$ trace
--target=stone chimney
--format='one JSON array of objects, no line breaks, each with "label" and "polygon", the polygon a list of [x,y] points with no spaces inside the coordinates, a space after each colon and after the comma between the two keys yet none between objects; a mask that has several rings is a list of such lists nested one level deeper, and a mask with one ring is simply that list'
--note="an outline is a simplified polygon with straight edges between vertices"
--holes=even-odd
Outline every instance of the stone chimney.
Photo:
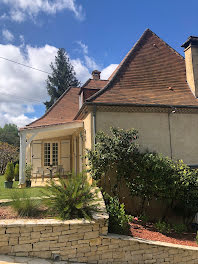
[{"label": "stone chimney", "polygon": [[198,97],[198,37],[192,36],[190,36],[187,40],[181,47],[185,48],[184,49],[185,55],[186,73],[186,76],[188,84],[190,87],[195,97]]},{"label": "stone chimney", "polygon": [[92,73],[93,80],[100,80],[100,74],[101,72],[97,70],[94,70]]}]

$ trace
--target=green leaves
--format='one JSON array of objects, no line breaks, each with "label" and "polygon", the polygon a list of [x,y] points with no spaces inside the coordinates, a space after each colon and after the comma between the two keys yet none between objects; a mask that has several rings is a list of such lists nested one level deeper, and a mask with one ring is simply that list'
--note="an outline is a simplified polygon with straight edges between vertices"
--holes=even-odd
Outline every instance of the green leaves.
[{"label": "green leaves", "polygon": [[68,88],[73,87],[78,87],[80,83],[79,82],[76,78],[76,74],[71,64],[68,56],[63,48],[62,48],[58,50],[57,55],[55,58],[55,63],[50,65],[52,72],[51,77],[49,74],[46,82],[47,84],[47,90],[50,97],[50,101],[47,101],[44,103],[47,111],[54,103]]},{"label": "green leaves", "polygon": [[8,182],[9,182],[13,181],[14,177],[14,166],[12,162],[8,162],[6,168],[4,176],[5,176],[5,180]]},{"label": "green leaves", "polygon": [[[198,170],[191,169],[181,161],[174,161],[167,157],[165,157],[161,154],[146,152],[139,152],[137,143],[138,135],[137,129],[126,130],[115,128],[111,128],[111,133],[109,136],[103,132],[97,133],[97,142],[94,150],[88,150],[88,154],[91,176],[98,181],[98,184],[115,195],[119,197],[120,193],[119,190],[121,183],[125,182],[132,196],[137,196],[142,198],[142,211],[144,208],[144,201],[153,199],[162,200],[166,200],[175,213],[183,216],[184,222],[191,221],[198,210]],[[106,183],[110,184],[108,187]]]},{"label": "green leaves", "polygon": [[129,229],[129,223],[132,219],[132,216],[126,214],[125,210],[125,206],[122,202],[122,204],[120,204],[118,197],[112,197],[106,193],[103,193],[103,195],[105,202],[108,214],[109,214],[109,232],[111,233],[124,234],[128,235]]},{"label": "green leaves", "polygon": [[93,186],[89,184],[87,180],[87,176],[83,174],[78,175],[73,175],[64,180],[60,178],[58,183],[56,183],[52,180],[48,186],[46,187],[48,192],[47,191],[47,196],[50,198],[45,201],[53,213],[58,215],[62,219],[66,219],[83,218],[90,219],[92,218],[92,214],[98,210],[97,197],[97,191],[93,187]]}]

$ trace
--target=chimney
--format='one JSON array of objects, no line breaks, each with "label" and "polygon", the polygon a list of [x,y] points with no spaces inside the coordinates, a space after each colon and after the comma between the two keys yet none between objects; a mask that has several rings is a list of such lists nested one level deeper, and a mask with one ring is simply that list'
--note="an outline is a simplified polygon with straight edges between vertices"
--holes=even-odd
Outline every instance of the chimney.
[{"label": "chimney", "polygon": [[94,70],[92,73],[93,80],[100,80],[100,74],[101,72],[97,70]]},{"label": "chimney", "polygon": [[186,71],[186,75],[187,81],[195,97],[198,97],[198,37],[192,36],[190,36],[187,40],[181,47],[183,47],[184,48],[185,56]]}]

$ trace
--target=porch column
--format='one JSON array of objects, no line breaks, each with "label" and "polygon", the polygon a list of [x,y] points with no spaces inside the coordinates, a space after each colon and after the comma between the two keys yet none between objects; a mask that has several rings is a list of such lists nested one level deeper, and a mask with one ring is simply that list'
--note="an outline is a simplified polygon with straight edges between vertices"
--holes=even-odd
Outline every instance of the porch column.
[{"label": "porch column", "polygon": [[25,133],[21,131],[20,134],[20,152],[19,169],[19,184],[24,184],[25,182],[25,173],[26,157],[26,133]]},{"label": "porch column", "polygon": [[83,152],[82,150],[83,146],[82,134],[80,132],[79,137],[79,172],[82,173],[82,166]]}]

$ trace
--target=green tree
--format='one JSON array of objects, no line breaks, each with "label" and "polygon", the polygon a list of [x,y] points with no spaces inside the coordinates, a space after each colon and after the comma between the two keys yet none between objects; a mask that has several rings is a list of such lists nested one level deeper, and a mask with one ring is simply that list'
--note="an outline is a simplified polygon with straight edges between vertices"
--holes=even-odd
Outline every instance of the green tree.
[{"label": "green tree", "polygon": [[6,181],[10,182],[13,181],[14,177],[14,166],[12,162],[8,162],[7,166],[6,167],[5,176],[4,174]]},{"label": "green tree", "polygon": [[5,142],[11,145],[13,145],[17,147],[19,147],[20,142],[18,133],[18,129],[16,125],[12,124],[6,124],[2,129],[0,126],[0,142]]},{"label": "green tree", "polygon": [[14,146],[4,142],[0,142],[0,174],[4,174],[6,167],[6,166],[8,162],[12,162],[14,163],[19,159],[19,155],[18,148]]},{"label": "green tree", "polygon": [[60,48],[57,53],[57,55],[55,58],[55,64],[51,63],[50,68],[51,66],[52,74],[48,76],[46,83],[47,81],[47,90],[50,97],[50,101],[48,101],[44,102],[47,111],[63,93],[70,87],[75,86],[79,86],[80,84],[75,75],[76,75],[72,65],[71,64],[68,56],[66,52],[63,48]]}]

